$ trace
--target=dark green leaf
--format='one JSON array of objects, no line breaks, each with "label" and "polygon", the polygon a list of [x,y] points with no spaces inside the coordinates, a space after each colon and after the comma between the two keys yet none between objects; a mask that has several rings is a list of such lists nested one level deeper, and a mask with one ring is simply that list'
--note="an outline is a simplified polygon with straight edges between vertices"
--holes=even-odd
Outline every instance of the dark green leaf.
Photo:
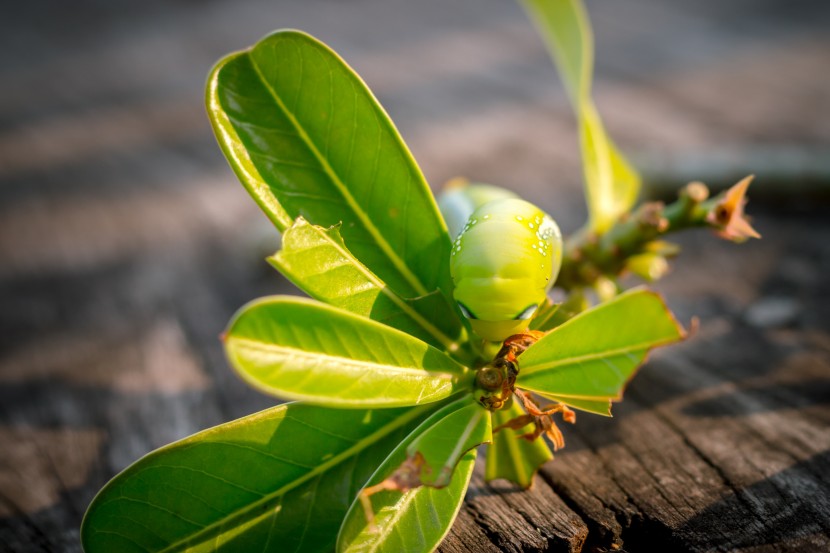
[{"label": "dark green leaf", "polygon": [[[518,430],[504,428],[493,434],[493,443],[488,449],[485,470],[485,481],[491,481],[499,478],[503,478],[527,488],[532,484],[533,476],[542,465],[553,458],[553,454],[547,444],[542,437],[529,441],[519,436],[534,431],[534,425],[531,423]],[[508,407],[494,412],[493,417],[493,424],[495,428],[525,414],[516,401],[512,401]]]},{"label": "dark green leaf", "polygon": [[416,300],[405,300],[389,288],[385,283],[354,257],[346,247],[340,235],[339,227],[324,229],[299,218],[283,233],[282,249],[269,259],[270,263],[310,296],[329,304],[378,321],[408,333],[440,349],[453,353],[459,350],[462,337],[466,334],[460,320],[443,294],[437,292]]},{"label": "dark green leaf", "polygon": [[394,448],[427,414],[432,407],[374,410],[335,410],[295,403],[281,405],[202,432],[158,450],[137,461],[106,485],[91,504],[80,531],[85,553],[248,551],[311,552],[333,550],[337,532],[349,505],[365,481]]},{"label": "dark green leaf", "polygon": [[446,398],[468,382],[472,373],[440,351],[409,335],[376,322],[308,299],[292,297],[271,297],[254,301],[243,308],[231,322],[225,336],[225,346],[230,362],[247,382],[264,391],[287,399],[297,399],[339,407],[386,407],[423,404]]},{"label": "dark green leaf", "polygon": [[403,297],[419,297],[439,288],[450,293],[449,262],[450,240],[425,179],[392,123],[364,83],[338,55],[308,34],[286,29],[267,36],[251,49],[230,55],[218,63],[209,77],[206,107],[218,141],[240,180],[278,228],[283,231],[299,216],[326,228],[342,222],[341,232],[350,251],[375,274]]},{"label": "dark green leaf", "polygon": [[548,333],[519,357],[520,368],[517,383],[518,387],[561,398],[570,398],[594,401],[620,399],[624,385],[644,359],[649,349],[677,341],[684,337],[684,332],[658,295],[645,290],[634,290],[582,313]]}]

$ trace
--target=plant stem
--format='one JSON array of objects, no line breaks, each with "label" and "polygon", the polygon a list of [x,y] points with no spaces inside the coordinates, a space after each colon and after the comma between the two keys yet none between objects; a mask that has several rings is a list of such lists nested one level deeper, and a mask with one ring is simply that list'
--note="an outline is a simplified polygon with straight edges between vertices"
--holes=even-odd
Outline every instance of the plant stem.
[{"label": "plant stem", "polygon": [[628,270],[631,258],[647,253],[665,266],[665,258],[676,254],[677,250],[669,244],[657,241],[667,234],[691,228],[702,227],[713,228],[721,237],[735,241],[742,241],[749,237],[759,237],[743,217],[743,205],[745,201],[745,191],[752,177],[748,177],[723,193],[709,200],[709,190],[703,183],[693,182],[682,188],[676,201],[668,205],[661,202],[650,202],[643,204],[633,212],[622,216],[606,233],[599,235],[584,228],[568,238],[565,244],[562,267],[556,285],[568,291],[597,285],[601,281],[615,278]]}]

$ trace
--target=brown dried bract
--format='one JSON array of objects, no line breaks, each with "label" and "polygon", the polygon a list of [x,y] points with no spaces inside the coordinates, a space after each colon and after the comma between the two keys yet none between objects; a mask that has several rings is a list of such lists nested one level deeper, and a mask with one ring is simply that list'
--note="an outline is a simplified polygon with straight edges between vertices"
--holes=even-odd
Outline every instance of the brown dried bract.
[{"label": "brown dried bract", "polygon": [[744,213],[744,207],[746,203],[746,192],[755,175],[749,175],[730,188],[723,197],[706,216],[706,221],[715,227],[717,235],[725,239],[741,243],[749,238],[761,238],[760,234],[752,228]]},{"label": "brown dried bract", "polygon": [[530,394],[516,389],[515,394],[522,402],[527,413],[500,426],[493,431],[497,431],[504,427],[519,429],[532,422],[535,426],[534,430],[521,436],[529,441],[533,441],[543,434],[549,437],[554,446],[554,451],[563,448],[565,444],[563,435],[552,419],[551,415],[561,412],[564,421],[573,424],[576,420],[576,413],[562,403],[553,404],[541,409]]}]

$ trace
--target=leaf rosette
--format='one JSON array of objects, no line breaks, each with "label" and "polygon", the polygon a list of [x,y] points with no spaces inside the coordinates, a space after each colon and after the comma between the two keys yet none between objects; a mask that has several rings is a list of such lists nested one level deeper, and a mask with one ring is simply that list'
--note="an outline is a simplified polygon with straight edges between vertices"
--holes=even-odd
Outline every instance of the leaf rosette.
[{"label": "leaf rosette", "polygon": [[[293,401],[208,430],[148,454],[114,478],[95,498],[84,519],[80,537],[87,553],[102,551],[369,551],[432,550],[449,530],[469,485],[478,445],[491,444],[485,468],[486,479],[506,478],[527,488],[539,466],[553,458],[551,446],[537,437],[545,433],[560,445],[547,414],[535,414],[531,392],[554,403],[556,411],[572,416],[571,408],[606,416],[650,348],[682,339],[683,333],[658,295],[637,289],[584,312],[584,301],[542,307],[534,329],[547,333],[517,357],[517,375],[499,409],[479,402],[476,374],[489,359],[454,302],[449,267],[451,236],[422,173],[385,111],[355,72],[328,47],[303,32],[288,30],[272,33],[251,48],[222,59],[210,74],[207,89],[207,112],[220,145],[238,178],[283,236],[282,249],[267,260],[313,299],[271,297],[250,302],[235,315],[223,337],[229,363],[247,383],[276,398]],[[636,177],[606,137],[588,95],[591,61],[582,41],[583,51],[562,43],[562,71],[582,122],[584,155],[598,161],[589,180],[589,204],[596,229],[630,206],[634,199]]]}]

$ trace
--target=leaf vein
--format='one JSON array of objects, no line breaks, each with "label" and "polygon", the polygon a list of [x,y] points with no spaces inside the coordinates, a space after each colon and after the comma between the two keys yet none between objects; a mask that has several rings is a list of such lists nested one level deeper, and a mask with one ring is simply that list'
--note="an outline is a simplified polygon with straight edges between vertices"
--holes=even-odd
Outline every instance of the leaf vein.
[{"label": "leaf vein", "polygon": [[[250,61],[261,82],[271,95],[302,138],[312,155],[316,157],[331,181],[343,196],[347,204],[363,225],[367,232],[375,238],[375,243],[394,265],[396,269],[413,288],[419,294],[424,295],[429,292],[424,285],[399,256],[358,203],[338,174],[322,154],[317,146],[295,116],[302,88],[303,68],[303,57],[300,52],[300,74],[297,97],[295,101],[294,109],[289,110],[274,87],[263,74],[261,69],[252,55]],[[354,90],[354,83],[350,81]],[[354,140],[354,132],[351,139]]]}]

